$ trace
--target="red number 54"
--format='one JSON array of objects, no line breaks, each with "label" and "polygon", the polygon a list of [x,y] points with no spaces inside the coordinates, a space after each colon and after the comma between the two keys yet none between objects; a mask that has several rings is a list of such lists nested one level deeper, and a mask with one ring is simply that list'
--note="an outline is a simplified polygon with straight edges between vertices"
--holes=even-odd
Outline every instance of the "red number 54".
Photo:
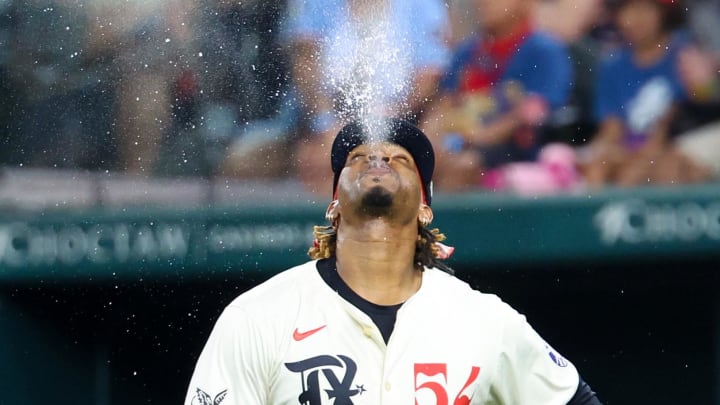
[{"label": "red number 54", "polygon": [[[415,389],[417,393],[422,390],[431,390],[436,399],[435,404],[440,405],[449,405],[449,397],[447,391],[447,364],[441,363],[416,363],[414,369]],[[465,383],[453,400],[452,405],[468,405],[470,402],[470,398],[465,391],[477,379],[480,372],[480,367],[473,366]],[[415,405],[419,405],[416,395]],[[418,376],[425,376],[419,381]]]}]

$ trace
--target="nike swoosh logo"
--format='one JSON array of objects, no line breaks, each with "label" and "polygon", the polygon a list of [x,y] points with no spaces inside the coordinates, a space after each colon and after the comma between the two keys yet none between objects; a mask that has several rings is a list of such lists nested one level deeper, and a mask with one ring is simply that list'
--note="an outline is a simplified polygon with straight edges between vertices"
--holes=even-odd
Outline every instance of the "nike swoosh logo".
[{"label": "nike swoosh logo", "polygon": [[323,325],[319,327],[314,329],[312,329],[307,331],[301,332],[296,328],[293,333],[293,339],[296,341],[300,341],[307,338],[312,335],[326,327],[326,325]]}]

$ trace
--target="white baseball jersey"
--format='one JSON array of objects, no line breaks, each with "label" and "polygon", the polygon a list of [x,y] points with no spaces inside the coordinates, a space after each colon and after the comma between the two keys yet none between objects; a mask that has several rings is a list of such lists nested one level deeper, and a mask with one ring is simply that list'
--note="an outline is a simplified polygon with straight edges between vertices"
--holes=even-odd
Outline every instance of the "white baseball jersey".
[{"label": "white baseball jersey", "polygon": [[421,288],[399,308],[394,329],[387,344],[370,318],[331,289],[319,275],[315,260],[282,273],[239,296],[224,311],[217,322],[199,358],[185,401],[186,405],[287,405],[292,404],[315,405],[373,405],[566,404],[578,389],[579,377],[575,367],[556,352],[530,327],[525,318],[495,296],[478,292],[462,281],[437,269],[425,269]]}]

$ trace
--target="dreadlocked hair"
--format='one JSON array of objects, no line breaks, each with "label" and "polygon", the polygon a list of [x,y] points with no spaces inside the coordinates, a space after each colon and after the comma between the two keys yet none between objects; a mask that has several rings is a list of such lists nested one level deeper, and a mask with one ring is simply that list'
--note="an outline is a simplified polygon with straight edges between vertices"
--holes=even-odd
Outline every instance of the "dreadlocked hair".
[{"label": "dreadlocked hair", "polygon": [[426,267],[432,268],[433,267],[437,268],[450,274],[454,274],[454,270],[438,258],[439,246],[435,243],[445,241],[446,236],[440,232],[439,228],[429,229],[421,225],[418,225],[419,237],[416,246],[415,256],[414,258],[416,267],[423,269]]},{"label": "dreadlocked hair", "polygon": [[314,226],[313,229],[314,240],[313,244],[308,251],[308,255],[313,259],[327,259],[335,254],[336,243],[337,237],[336,230],[334,225],[330,225],[328,226]]},{"label": "dreadlocked hair", "polygon": [[[437,257],[439,249],[435,242],[443,242],[446,238],[437,228],[430,230],[418,223],[418,228],[419,236],[416,245],[414,260],[415,267],[422,271],[426,267],[430,268],[434,267],[453,275],[455,271]],[[325,259],[335,255],[337,237],[335,225],[327,226],[314,226],[313,230],[314,240],[313,246],[308,250],[308,254],[313,260],[321,259]]]}]

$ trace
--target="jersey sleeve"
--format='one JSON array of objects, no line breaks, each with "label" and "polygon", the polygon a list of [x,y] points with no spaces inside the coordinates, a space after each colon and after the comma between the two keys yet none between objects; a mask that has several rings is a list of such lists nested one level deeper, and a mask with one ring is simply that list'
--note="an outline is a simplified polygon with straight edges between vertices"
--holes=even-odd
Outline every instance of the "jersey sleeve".
[{"label": "jersey sleeve", "polygon": [[500,356],[492,386],[491,392],[499,403],[526,404],[532,403],[543,404],[567,404],[577,391],[580,379],[577,371],[573,364],[564,358],[539,336],[537,332],[528,324],[524,316],[507,307],[508,321],[505,328]]},{"label": "jersey sleeve", "polygon": [[474,37],[470,37],[456,47],[452,53],[447,67],[440,82],[440,91],[447,93],[459,92],[461,85],[461,78],[466,65],[471,61],[473,50],[477,45],[477,39]]},{"label": "jersey sleeve", "polygon": [[261,405],[266,403],[267,388],[269,383],[269,369],[265,348],[258,337],[263,335],[240,307],[227,307],[215,325],[207,342],[200,355],[190,382],[184,405],[210,405],[214,404],[233,405]]},{"label": "jersey sleeve", "polygon": [[616,87],[615,84],[620,76],[616,70],[617,56],[608,57],[599,64],[597,77],[594,84],[595,88],[594,99],[594,117],[599,123],[610,117],[624,118],[623,110],[623,103],[618,97],[620,93]]},{"label": "jersey sleeve", "polygon": [[570,61],[570,57],[566,47],[557,41],[546,35],[536,34],[523,46],[510,63],[506,72],[512,76],[516,76],[523,85],[526,91],[541,96],[553,110],[563,106],[568,102],[572,87],[573,67]]}]

